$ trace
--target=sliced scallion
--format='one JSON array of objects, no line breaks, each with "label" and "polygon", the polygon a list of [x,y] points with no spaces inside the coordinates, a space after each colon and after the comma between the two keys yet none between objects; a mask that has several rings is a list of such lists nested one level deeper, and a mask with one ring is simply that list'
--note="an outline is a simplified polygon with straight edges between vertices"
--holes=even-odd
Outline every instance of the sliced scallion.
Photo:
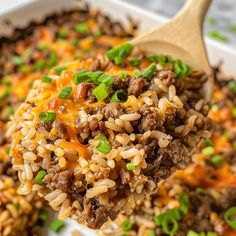
[{"label": "sliced scallion", "polygon": [[50,122],[55,120],[56,118],[56,113],[54,112],[47,111],[49,112],[41,112],[39,115],[40,120],[46,122]]},{"label": "sliced scallion", "polygon": [[223,42],[227,42],[228,41],[228,37],[222,34],[218,31],[214,30],[213,30],[209,32],[208,33],[207,35],[212,38]]},{"label": "sliced scallion", "polygon": [[236,81],[230,81],[229,84],[230,85],[228,85],[232,92],[234,92],[236,95]]},{"label": "sliced scallion", "polygon": [[141,64],[141,60],[137,58],[134,58],[130,60],[131,64],[134,66],[139,66]]},{"label": "sliced scallion", "polygon": [[40,170],[37,174],[35,178],[35,182],[40,185],[43,185],[44,184],[43,180],[44,176],[48,173],[47,172],[46,170]]},{"label": "sliced scallion", "polygon": [[124,71],[120,71],[118,74],[119,78],[123,79],[127,78],[127,73]]},{"label": "sliced scallion", "polygon": [[207,146],[212,146],[213,144],[211,139],[205,139],[204,141],[204,145]]},{"label": "sliced scallion", "polygon": [[134,162],[130,162],[126,164],[126,165],[127,170],[131,170],[129,171],[135,170],[136,166],[132,163]]},{"label": "sliced scallion", "polygon": [[98,101],[102,101],[109,96],[109,88],[106,84],[102,83],[96,87],[93,91],[94,96],[96,97]]},{"label": "sliced scallion", "polygon": [[18,65],[22,65],[23,64],[23,60],[21,56],[14,56],[12,60],[13,64]]},{"label": "sliced scallion", "polygon": [[236,213],[236,206],[230,208],[225,212],[224,217],[224,218],[226,222],[231,228],[235,230],[236,228],[236,219],[235,221]]},{"label": "sliced scallion", "polygon": [[43,208],[42,208],[39,213],[39,215],[38,219],[42,225],[48,220],[48,212]]},{"label": "sliced scallion", "polygon": [[134,71],[134,74],[133,74],[135,78],[138,78],[142,77],[142,72],[138,70]]},{"label": "sliced scallion", "polygon": [[104,73],[100,75],[98,79],[97,79],[99,83],[103,83],[107,85],[111,85],[114,81],[114,78],[109,75],[108,75]]},{"label": "sliced scallion", "polygon": [[117,90],[112,96],[110,102],[117,103],[121,103],[126,101],[128,97],[127,92],[126,94],[125,90],[124,90],[120,89],[122,90]]},{"label": "sliced scallion", "polygon": [[179,202],[180,204],[179,209],[183,214],[187,214],[188,213],[189,199],[188,194],[186,192],[182,192],[180,196],[179,197]]},{"label": "sliced scallion", "polygon": [[62,89],[58,96],[59,98],[63,99],[67,99],[70,94],[72,91],[72,87],[66,87]]},{"label": "sliced scallion", "polygon": [[157,67],[156,69],[156,65],[157,64],[153,63],[152,64],[148,66],[148,67],[143,70],[142,75],[146,78],[151,79],[156,71]]},{"label": "sliced scallion", "polygon": [[236,117],[236,107],[233,107],[232,110],[232,114],[235,119]]},{"label": "sliced scallion", "polygon": [[111,148],[111,147],[109,143],[104,135],[98,135],[96,138],[96,140],[99,140],[99,142],[96,148],[98,151],[104,154],[108,154],[110,152]]},{"label": "sliced scallion", "polygon": [[164,217],[163,221],[162,226],[164,233],[166,233],[172,235],[178,231],[179,225],[177,221],[173,218],[169,217]]},{"label": "sliced scallion", "polygon": [[62,66],[59,66],[54,69],[57,75],[61,75],[62,71],[63,71],[67,68],[66,67],[65,65],[60,65]]},{"label": "sliced scallion", "polygon": [[156,236],[156,234],[154,230],[149,230],[148,235],[149,236]]},{"label": "sliced scallion", "polygon": [[79,33],[83,34],[87,32],[88,32],[89,28],[87,23],[79,23],[75,25],[75,30]]},{"label": "sliced scallion", "polygon": [[50,228],[53,232],[58,233],[63,227],[64,229],[65,223],[66,222],[57,219],[55,220],[50,224]]},{"label": "sliced scallion", "polygon": [[52,82],[52,78],[48,77],[50,76],[43,75],[42,77],[42,81],[46,83],[51,83]]},{"label": "sliced scallion", "polygon": [[132,222],[129,220],[127,219],[123,221],[121,226],[124,231],[127,231],[131,229],[132,227]]},{"label": "sliced scallion", "polygon": [[214,148],[210,146],[208,147],[207,147],[203,149],[202,148],[202,153],[207,156],[209,156],[213,154],[214,154]]},{"label": "sliced scallion", "polygon": [[212,164],[217,166],[217,165],[221,164],[222,160],[222,157],[219,155],[214,155],[210,160],[210,161]]}]

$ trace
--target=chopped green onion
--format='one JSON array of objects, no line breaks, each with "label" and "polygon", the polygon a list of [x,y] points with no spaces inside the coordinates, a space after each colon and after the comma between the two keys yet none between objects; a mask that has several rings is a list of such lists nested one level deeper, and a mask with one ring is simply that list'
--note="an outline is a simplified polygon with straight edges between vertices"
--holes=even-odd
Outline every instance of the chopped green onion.
[{"label": "chopped green onion", "polygon": [[127,231],[131,229],[132,228],[132,224],[130,220],[127,219],[123,221],[121,226],[124,231]]},{"label": "chopped green onion", "polygon": [[207,232],[206,236],[217,236],[217,234],[213,232]]},{"label": "chopped green onion", "polygon": [[178,199],[180,204],[179,209],[183,214],[187,214],[188,213],[189,199],[188,194],[186,192],[182,192]]},{"label": "chopped green onion", "polygon": [[124,90],[120,89],[122,90],[117,90],[112,96],[110,102],[117,103],[121,103],[126,101],[128,97],[127,92],[126,94],[125,90]]},{"label": "chopped green onion", "polygon": [[156,234],[154,230],[149,230],[148,236],[156,236]]},{"label": "chopped green onion", "polygon": [[208,17],[208,23],[212,25],[215,25],[217,23],[216,18],[211,16],[212,17]]},{"label": "chopped green onion", "polygon": [[39,44],[37,48],[39,49],[37,50],[43,51],[47,49],[47,45],[43,43],[42,43],[40,44]]},{"label": "chopped green onion", "polygon": [[179,219],[180,221],[181,217],[180,212],[178,208],[174,209],[165,211],[167,212],[162,213],[159,215],[154,217],[154,222],[158,225],[156,226],[161,226],[163,223],[163,221],[165,217],[172,218],[178,221]]},{"label": "chopped green onion", "polygon": [[235,217],[233,218],[235,218],[236,214],[236,207],[232,207],[230,208],[225,212],[224,217],[224,218],[226,222],[231,228],[235,230],[236,228],[236,220],[231,218]]},{"label": "chopped green onion", "polygon": [[204,145],[207,146],[212,146],[213,144],[211,139],[205,139],[204,141]]},{"label": "chopped green onion", "polygon": [[28,49],[24,51],[22,55],[23,58],[27,58],[31,56],[32,55],[32,51]]},{"label": "chopped green onion", "polygon": [[120,71],[118,74],[119,78],[123,79],[127,78],[127,73],[124,71]]},{"label": "chopped green onion", "polygon": [[216,104],[212,104],[211,107],[212,112],[213,111],[217,111],[218,109],[218,105]]},{"label": "chopped green onion", "polygon": [[14,56],[12,60],[13,64],[18,65],[22,65],[23,64],[23,60],[22,57],[18,56]]},{"label": "chopped green onion", "polygon": [[55,120],[56,118],[56,113],[54,112],[41,112],[39,115],[40,120],[44,121],[45,122],[50,122]]},{"label": "chopped green onion", "polygon": [[8,117],[9,117],[13,115],[15,111],[13,107],[9,106],[7,109],[7,113]]},{"label": "chopped green onion", "polygon": [[39,213],[39,217],[38,218],[41,224],[43,225],[48,219],[48,212],[43,208],[42,208]]},{"label": "chopped green onion", "polygon": [[63,38],[67,38],[69,34],[68,30],[64,29],[60,30],[58,33],[59,37]]},{"label": "chopped green onion", "polygon": [[209,156],[213,154],[214,154],[214,148],[210,146],[208,147],[207,147],[203,149],[202,148],[202,153],[207,156]]},{"label": "chopped green onion", "polygon": [[141,64],[141,60],[136,58],[134,58],[130,60],[131,64],[134,66],[139,66]]},{"label": "chopped green onion", "polygon": [[232,81],[230,82],[229,83],[229,87],[236,95],[236,81]]},{"label": "chopped green onion", "polygon": [[220,155],[217,155],[213,156],[210,160],[211,163],[215,165],[217,165],[221,164],[222,160],[222,157]]},{"label": "chopped green onion", "polygon": [[77,47],[79,44],[79,40],[75,39],[72,39],[71,44],[75,47]]},{"label": "chopped green onion", "polygon": [[119,65],[123,63],[124,59],[128,57],[132,51],[133,50],[133,46],[131,44],[127,43],[128,44],[124,44],[120,46],[113,48],[108,51],[107,52],[106,54],[109,59],[114,61],[116,65]]},{"label": "chopped green onion", "polygon": [[235,151],[236,149],[236,142],[233,142],[232,146]]},{"label": "chopped green onion", "polygon": [[208,36],[214,39],[216,39],[223,42],[227,42],[228,41],[228,37],[215,30],[211,30],[213,31],[208,32]]},{"label": "chopped green onion", "polygon": [[62,65],[57,67],[53,70],[55,71],[57,75],[61,75],[62,71],[63,71],[67,68],[66,67],[65,65]]},{"label": "chopped green onion", "polygon": [[15,206],[16,209],[19,210],[21,206],[20,203],[16,203]]},{"label": "chopped green onion", "polygon": [[96,138],[96,140],[99,140],[99,142],[96,148],[98,151],[104,154],[108,154],[110,152],[111,148],[111,147],[108,141],[107,142],[107,138],[103,135],[98,135]]},{"label": "chopped green onion", "polygon": [[104,73],[102,73],[98,79],[97,79],[99,83],[103,83],[107,85],[111,85],[114,81],[114,78],[109,75],[108,75]]},{"label": "chopped green onion", "polygon": [[193,69],[189,66],[185,64],[180,60],[176,60],[175,64],[174,65],[174,71],[176,75],[176,77],[181,79],[182,78],[187,75],[191,74]]},{"label": "chopped green onion", "polygon": [[135,78],[139,78],[142,77],[142,72],[137,70],[133,72],[135,73],[133,74]]},{"label": "chopped green onion", "polygon": [[186,236],[199,236],[199,234],[191,230],[189,230]]},{"label": "chopped green onion", "polygon": [[179,225],[177,221],[173,218],[169,217],[164,217],[163,221],[162,226],[164,233],[171,234],[173,234],[177,232],[179,227]]},{"label": "chopped green onion", "polygon": [[156,69],[156,65],[157,64],[153,63],[152,64],[148,66],[148,67],[143,70],[142,75],[146,78],[151,79],[156,71],[157,67]]},{"label": "chopped green onion", "polygon": [[31,70],[30,66],[26,65],[21,65],[19,68],[20,72],[24,74],[26,74],[30,72]]},{"label": "chopped green onion", "polygon": [[43,180],[44,176],[48,173],[47,172],[46,170],[40,170],[37,174],[35,178],[35,182],[40,185],[43,185],[44,184]]},{"label": "chopped green onion", "polygon": [[51,83],[52,82],[52,78],[48,77],[50,76],[43,75],[42,77],[42,81],[46,83]]},{"label": "chopped green onion", "polygon": [[233,107],[232,112],[233,117],[236,118],[236,107]]},{"label": "chopped green onion", "polygon": [[84,82],[91,78],[91,72],[87,70],[82,70],[80,71],[75,73],[74,76],[74,84],[76,85],[82,82]]},{"label": "chopped green onion", "polygon": [[55,52],[51,52],[49,56],[49,58],[46,63],[47,67],[48,69],[49,67],[49,69],[53,67],[57,64],[58,58],[57,53]]},{"label": "chopped green onion", "polygon": [[50,228],[53,232],[57,233],[65,226],[65,222],[57,219],[55,220],[50,224]]},{"label": "chopped green onion", "polygon": [[75,25],[75,29],[77,32],[82,34],[88,32],[89,28],[87,23],[79,23]]},{"label": "chopped green onion", "polygon": [[93,93],[97,99],[98,101],[102,101],[109,96],[109,88],[106,84],[102,83],[96,87],[93,91]]},{"label": "chopped green onion", "polygon": [[150,62],[158,62],[158,56],[156,55],[150,55],[147,57]]},{"label": "chopped green onion", "polygon": [[196,191],[198,194],[202,194],[206,192],[204,188],[198,187],[197,186]]},{"label": "chopped green onion", "polygon": [[34,66],[33,69],[33,71],[40,71],[44,69],[46,67],[47,63],[46,61],[42,60],[38,60]]},{"label": "chopped green onion", "polygon": [[3,78],[1,82],[2,84],[7,86],[10,85],[11,85],[11,80],[8,78]]},{"label": "chopped green onion", "polygon": [[94,32],[93,31],[93,35],[96,37],[98,37],[102,35],[102,31],[100,30],[98,30]]},{"label": "chopped green onion", "polygon": [[70,94],[72,91],[72,87],[66,87],[62,89],[58,96],[59,98],[63,99],[67,99]]},{"label": "chopped green onion", "polygon": [[229,30],[234,33],[236,33],[236,25],[233,25],[229,27]]},{"label": "chopped green onion", "polygon": [[135,170],[136,166],[132,163],[134,162],[130,162],[126,164],[126,165],[127,170],[131,170],[129,171],[134,170]]},{"label": "chopped green onion", "polygon": [[2,96],[1,94],[0,96],[0,100],[1,102],[8,98],[10,94],[10,92],[9,88],[6,88],[3,92]]}]

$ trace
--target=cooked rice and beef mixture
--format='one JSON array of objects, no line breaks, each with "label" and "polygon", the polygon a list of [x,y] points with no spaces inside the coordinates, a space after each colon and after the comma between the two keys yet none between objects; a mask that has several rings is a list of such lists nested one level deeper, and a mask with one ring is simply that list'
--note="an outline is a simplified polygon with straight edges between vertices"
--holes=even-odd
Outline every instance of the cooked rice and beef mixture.
[{"label": "cooked rice and beef mixture", "polygon": [[218,69],[216,72],[216,83],[213,95],[213,103],[208,116],[215,121],[215,128],[210,139],[206,139],[199,147],[199,152],[193,156],[193,163],[185,169],[177,172],[164,182],[162,182],[156,194],[139,203],[130,217],[120,215],[116,223],[106,225],[103,231],[106,236],[111,235],[116,236],[120,235],[127,236],[157,236],[161,235],[192,236],[236,236],[236,223],[235,219],[236,213],[236,81],[232,79],[228,80],[223,79],[221,73]]},{"label": "cooked rice and beef mixture", "polygon": [[11,168],[9,153],[9,140],[5,137],[6,123],[25,98],[32,86],[33,82],[59,63],[69,60],[103,52],[110,48],[123,42],[130,38],[133,34],[136,24],[131,21],[130,26],[126,29],[120,23],[112,21],[106,16],[98,12],[93,11],[87,7],[63,12],[49,16],[42,22],[34,22],[23,29],[15,29],[10,37],[4,38],[0,38],[0,236],[13,236],[17,235],[26,236],[37,236],[41,234],[39,229],[47,218],[47,214],[44,209],[45,201],[32,192],[28,196],[18,195],[17,190],[19,183],[18,176],[15,170]]},{"label": "cooked rice and beef mixture", "polygon": [[88,227],[95,229],[101,227],[110,217],[113,221],[122,210],[129,215],[137,200],[156,191],[159,182],[172,174],[175,170],[185,168],[189,162],[192,149],[197,145],[202,137],[208,137],[211,124],[207,117],[208,105],[203,98],[202,88],[207,79],[206,75],[191,68],[179,60],[174,60],[169,56],[149,55],[128,43],[109,50],[106,54],[62,65],[52,69],[50,73],[35,82],[25,101],[17,111],[9,125],[8,135],[12,138],[11,154],[13,158],[13,168],[18,171],[21,186],[18,191],[22,194],[27,194],[35,190],[46,199],[52,208],[59,211],[59,220],[69,216],[81,223],[86,222]]}]

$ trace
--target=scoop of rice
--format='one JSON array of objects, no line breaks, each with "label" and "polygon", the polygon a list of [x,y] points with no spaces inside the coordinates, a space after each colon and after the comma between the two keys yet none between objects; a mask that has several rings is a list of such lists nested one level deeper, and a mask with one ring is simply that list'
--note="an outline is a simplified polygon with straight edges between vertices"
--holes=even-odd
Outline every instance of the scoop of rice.
[{"label": "scoop of rice", "polygon": [[51,207],[59,212],[59,219],[70,217],[81,223],[86,222],[89,228],[100,228],[109,218],[114,220],[121,211],[130,214],[135,202],[154,192],[157,188],[159,182],[172,174],[175,170],[184,168],[189,163],[191,152],[203,136],[207,138],[211,125],[207,117],[208,105],[203,99],[202,88],[208,77],[203,73],[195,71],[179,60],[174,60],[169,56],[148,55],[142,51],[127,44],[108,51],[107,56],[103,55],[62,65],[52,70],[50,74],[35,82],[25,102],[20,107],[9,124],[8,135],[12,137],[11,155],[13,156],[13,166],[18,172],[21,183],[18,193],[25,194],[36,191],[46,199]]}]

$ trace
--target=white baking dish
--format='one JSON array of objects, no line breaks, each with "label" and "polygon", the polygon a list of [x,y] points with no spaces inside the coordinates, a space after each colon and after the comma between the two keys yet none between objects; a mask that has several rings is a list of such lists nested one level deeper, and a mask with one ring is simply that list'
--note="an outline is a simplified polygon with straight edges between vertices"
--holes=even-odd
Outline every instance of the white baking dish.
[{"label": "white baking dish", "polygon": [[[10,34],[11,28],[5,24],[5,20],[11,20],[14,27],[22,27],[27,25],[31,20],[40,20],[49,14],[63,9],[76,7],[76,2],[73,0],[26,0],[21,2],[20,1],[11,9],[0,13],[0,35],[5,35]],[[140,22],[140,31],[144,31],[152,28],[164,23],[167,19],[164,18],[130,5],[127,3],[116,0],[87,0],[88,3],[97,8],[101,9],[101,11],[118,20],[125,24],[127,15],[128,15]],[[236,51],[220,43],[214,41],[210,39],[206,39],[207,47],[211,64],[216,64],[220,61],[224,61],[224,67],[226,72],[232,74],[236,74],[236,66],[234,65],[236,61]],[[83,235],[92,236],[96,234],[92,231],[87,229],[77,224],[71,220],[67,220],[67,227],[58,234],[54,234],[49,230],[45,229],[43,236],[52,236],[56,235],[61,236],[69,235],[76,228],[85,234]]]}]

